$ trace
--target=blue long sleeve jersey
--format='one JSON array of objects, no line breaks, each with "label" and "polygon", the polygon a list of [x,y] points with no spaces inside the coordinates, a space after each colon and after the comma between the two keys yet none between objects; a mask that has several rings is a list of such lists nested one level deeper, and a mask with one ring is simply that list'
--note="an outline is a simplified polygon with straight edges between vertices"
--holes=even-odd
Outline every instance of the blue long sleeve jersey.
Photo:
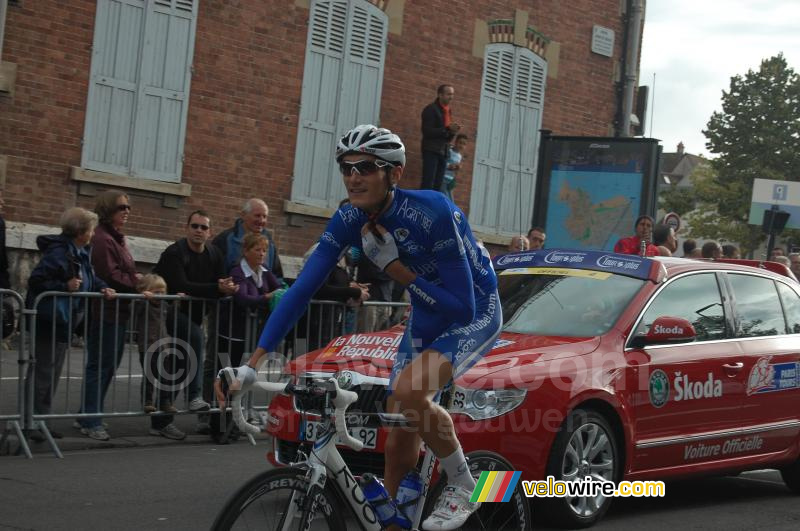
[{"label": "blue long sleeve jersey", "polygon": [[[496,290],[497,280],[487,251],[478,246],[463,212],[437,191],[395,189],[393,202],[377,222],[391,232],[396,242],[401,262],[418,276],[408,287],[414,317],[412,335],[421,338],[435,338],[454,324],[462,325],[470,323],[475,315],[475,299],[490,295]],[[270,316],[262,332],[258,346],[268,351],[273,351],[306,309],[309,302],[344,252],[351,246],[362,249],[361,230],[368,220],[368,214],[346,203],[334,214],[320,238],[318,246],[306,263],[301,273]]]}]

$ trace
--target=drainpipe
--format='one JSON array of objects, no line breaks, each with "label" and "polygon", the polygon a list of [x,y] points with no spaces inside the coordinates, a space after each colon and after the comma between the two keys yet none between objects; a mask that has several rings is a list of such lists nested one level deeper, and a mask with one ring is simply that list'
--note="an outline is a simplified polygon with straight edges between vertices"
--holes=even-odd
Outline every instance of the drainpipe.
[{"label": "drainpipe", "polygon": [[2,54],[5,24],[7,8],[7,4],[8,0],[0,0],[0,63],[2,60]]},{"label": "drainpipe", "polygon": [[630,137],[631,116],[633,111],[634,91],[636,85],[639,60],[639,47],[641,36],[641,31],[644,9],[644,0],[630,0],[630,10],[628,20],[625,56],[625,66],[622,105],[622,112],[620,132],[620,137]]}]

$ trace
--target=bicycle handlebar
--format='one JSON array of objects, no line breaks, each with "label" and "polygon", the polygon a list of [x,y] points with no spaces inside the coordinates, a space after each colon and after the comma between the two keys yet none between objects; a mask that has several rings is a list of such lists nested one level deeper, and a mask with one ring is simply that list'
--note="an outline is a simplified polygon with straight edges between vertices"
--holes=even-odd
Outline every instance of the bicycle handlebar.
[{"label": "bicycle handlebar", "polygon": [[[334,423],[340,442],[358,452],[363,449],[363,442],[351,436],[347,429],[345,413],[348,407],[359,398],[356,392],[340,389],[337,378],[331,378],[325,381],[330,387],[324,391],[331,395],[335,407],[334,416]],[[231,407],[233,419],[239,429],[246,433],[255,434],[262,432],[261,428],[247,422],[244,416],[241,401],[243,394],[251,388],[255,388],[269,392],[276,392],[296,395],[310,393],[309,388],[294,385],[291,382],[287,383],[256,381],[247,388],[232,392]]]}]

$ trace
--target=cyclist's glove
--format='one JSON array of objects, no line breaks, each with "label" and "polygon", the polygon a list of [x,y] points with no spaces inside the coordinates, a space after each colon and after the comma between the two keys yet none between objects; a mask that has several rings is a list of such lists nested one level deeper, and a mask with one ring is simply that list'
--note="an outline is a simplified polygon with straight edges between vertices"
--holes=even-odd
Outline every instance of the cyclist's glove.
[{"label": "cyclist's glove", "polygon": [[223,392],[226,394],[231,390],[240,390],[245,389],[254,383],[256,379],[256,370],[246,364],[236,368],[227,367],[220,370],[218,376],[221,380]]},{"label": "cyclist's glove", "polygon": [[362,246],[364,254],[376,265],[383,271],[392,262],[399,259],[398,250],[394,239],[391,233],[387,231],[382,234],[383,238],[383,243],[376,237],[373,232],[367,231],[362,237]]}]

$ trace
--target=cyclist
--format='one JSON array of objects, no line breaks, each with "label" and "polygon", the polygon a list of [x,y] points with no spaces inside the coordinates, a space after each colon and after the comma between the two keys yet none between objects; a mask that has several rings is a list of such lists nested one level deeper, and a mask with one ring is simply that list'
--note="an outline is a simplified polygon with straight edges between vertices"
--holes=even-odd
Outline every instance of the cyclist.
[{"label": "cyclist", "polygon": [[[316,250],[265,325],[258,346],[247,365],[237,368],[233,389],[255,380],[255,368],[264,354],[274,350],[306,308],[310,299],[349,246],[357,247],[395,281],[408,288],[412,309],[391,374],[387,410],[405,415],[410,428],[391,428],[385,447],[385,487],[393,497],[404,475],[416,466],[421,437],[440,461],[449,481],[429,518],[422,524],[425,530],[443,530],[459,528],[479,505],[468,502],[475,486],[448,412],[434,401],[436,392],[475,363],[492,347],[501,327],[502,315],[497,289],[497,280],[487,252],[477,244],[464,214],[439,191],[403,190],[396,187],[405,166],[405,148],[400,138],[389,130],[361,124],[345,134],[337,144],[336,155],[350,202],[340,207],[330,220]],[[215,385],[220,403],[225,403],[220,380]]]}]

